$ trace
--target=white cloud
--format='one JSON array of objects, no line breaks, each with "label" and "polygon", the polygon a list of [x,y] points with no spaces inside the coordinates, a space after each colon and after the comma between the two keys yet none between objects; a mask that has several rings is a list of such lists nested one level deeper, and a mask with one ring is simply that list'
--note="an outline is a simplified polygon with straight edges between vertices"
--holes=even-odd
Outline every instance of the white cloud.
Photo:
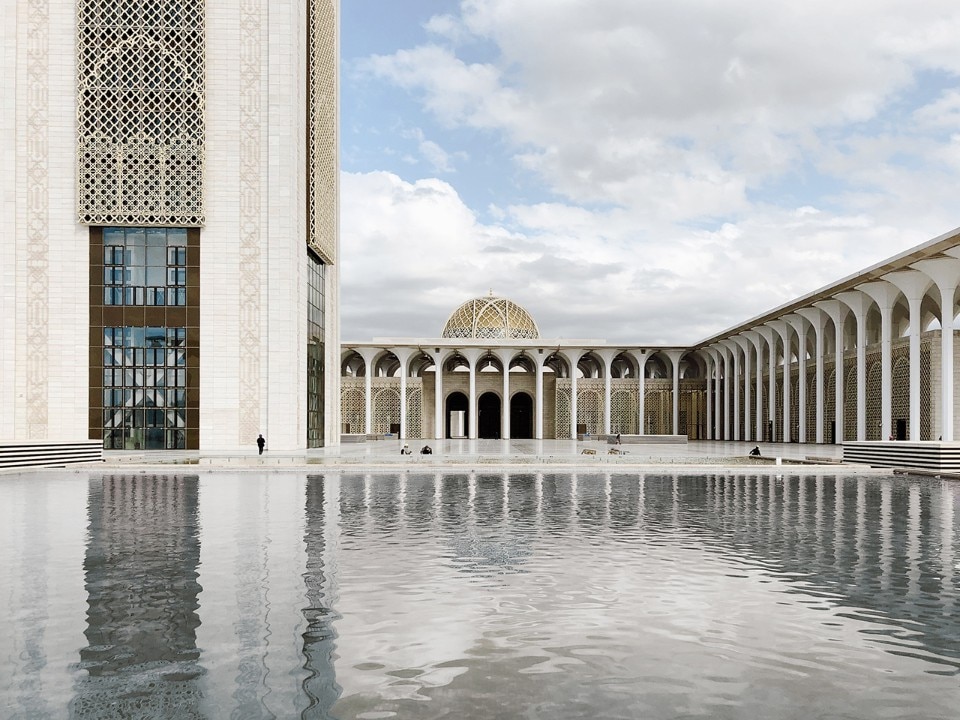
[{"label": "white cloud", "polygon": [[[426,25],[429,41],[361,62],[362,71],[409,92],[421,101],[424,113],[445,128],[482,130],[509,149],[516,166],[535,173],[552,193],[551,202],[498,202],[482,221],[451,184],[432,179],[409,183],[388,172],[344,175],[344,327],[347,334],[435,334],[456,304],[491,287],[529,307],[547,335],[608,337],[633,342],[693,342],[958,225],[955,188],[960,184],[960,93],[922,88],[923,73],[960,74],[960,6],[953,0],[810,0],[792,5],[751,0],[654,2],[637,0],[462,0],[459,13],[434,16]],[[437,143],[420,136],[419,152],[437,173],[449,173],[470,148]]]},{"label": "white cloud", "polygon": [[960,8],[953,2],[836,1],[811,0],[800,5],[733,0],[720,4],[707,0],[666,3],[602,0],[589,3],[559,3],[554,0],[467,0],[461,4],[461,16],[439,15],[427,27],[447,37],[470,35],[494,42],[501,55],[486,62],[464,62],[453,48],[428,44],[369,59],[366,69],[422,96],[425,108],[444,123],[500,130],[517,146],[517,161],[540,174],[555,191],[575,202],[605,201],[645,207],[649,214],[677,219],[718,216],[746,210],[745,191],[796,166],[818,144],[811,131],[872,119],[893,94],[908,86],[919,68],[956,66],[960,44],[945,41],[949,30],[960,24]]},{"label": "white cloud", "polygon": [[[636,218],[622,210],[597,212],[560,204],[509,207],[503,224],[484,224],[464,203],[451,185],[435,179],[408,183],[391,173],[343,174],[343,321],[348,341],[376,336],[436,337],[449,313],[464,300],[494,290],[529,308],[546,337],[603,337],[613,341],[691,343],[901,250],[905,239],[895,228],[874,225],[868,217],[839,217],[807,207],[787,213],[773,207],[740,224],[726,223],[714,231],[681,232],[664,223],[648,237],[635,237]],[[869,244],[868,262],[861,262],[863,247]]]}]

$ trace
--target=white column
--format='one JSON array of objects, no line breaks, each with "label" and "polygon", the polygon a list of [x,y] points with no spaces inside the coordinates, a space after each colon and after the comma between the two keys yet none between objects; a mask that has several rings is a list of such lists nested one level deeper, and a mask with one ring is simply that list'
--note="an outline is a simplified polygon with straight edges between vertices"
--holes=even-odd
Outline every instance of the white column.
[{"label": "white column", "polygon": [[862,441],[866,439],[866,324],[867,314],[873,301],[869,296],[859,291],[850,291],[838,294],[838,298],[848,305],[853,310],[857,325],[856,335],[857,355],[857,440]]},{"label": "white column", "polygon": [[744,393],[743,416],[743,439],[747,441],[753,439],[753,429],[750,424],[750,411],[752,394],[751,391],[751,344],[745,337],[739,336],[733,338],[739,347],[743,354],[744,360],[743,381]]},{"label": "white column", "polygon": [[500,348],[493,352],[500,361],[503,368],[502,391],[503,398],[501,406],[501,439],[508,440],[511,432],[510,425],[510,390],[509,367],[512,359],[519,350],[515,348]]},{"label": "white column", "polygon": [[503,385],[502,389],[503,397],[501,408],[502,412],[501,425],[501,439],[509,440],[511,435],[510,420],[511,399],[510,394],[510,379],[509,372],[510,358],[508,357],[504,366],[503,373]]},{"label": "white column", "polygon": [[881,416],[880,439],[885,440],[892,436],[892,317],[893,307],[900,292],[896,286],[888,282],[878,281],[862,285],[857,288],[868,295],[876,302],[881,314],[881,374],[882,378],[881,401]]},{"label": "white column", "polygon": [[783,350],[782,383],[783,387],[782,400],[782,418],[781,441],[787,443],[792,441],[791,424],[791,396],[792,392],[791,353],[791,347],[790,326],[783,320],[777,320],[769,324],[778,332]]},{"label": "white column", "polygon": [[609,435],[612,433],[611,424],[611,391],[612,369],[612,363],[621,351],[617,349],[611,349],[605,348],[594,351],[602,359],[604,367],[604,434]]},{"label": "white column", "polygon": [[849,311],[846,305],[835,299],[816,302],[815,305],[826,313],[834,323],[835,337],[835,444],[842,444],[844,437],[844,368],[843,364],[844,348],[844,337],[843,333],[845,319]]},{"label": "white column", "polygon": [[904,294],[908,301],[910,330],[909,361],[909,440],[914,441],[920,440],[921,408],[920,403],[920,356],[921,308],[922,301],[931,285],[931,280],[927,275],[916,270],[906,270],[889,274],[883,278],[898,287]]},{"label": "white column", "polygon": [[744,333],[744,337],[752,344],[756,352],[756,376],[755,387],[756,391],[755,400],[755,428],[754,441],[759,442],[763,440],[762,416],[763,398],[762,371],[762,345],[763,341],[758,331],[751,330]]},{"label": "white column", "polygon": [[723,439],[726,441],[732,440],[730,423],[731,397],[731,373],[730,349],[721,343],[719,354],[723,360],[723,378],[724,396],[723,400],[724,418],[724,426]]},{"label": "white column", "polygon": [[742,440],[741,419],[740,392],[741,375],[739,349],[736,343],[733,343],[729,346],[733,356],[733,396],[734,416],[733,439],[737,441]]},{"label": "white column", "polygon": [[480,359],[486,354],[486,350],[481,348],[472,347],[460,349],[460,354],[468,362],[469,368],[469,394],[468,417],[468,438],[472,440],[478,438],[478,414],[476,384],[476,377],[477,367]]},{"label": "white column", "polygon": [[629,350],[628,353],[637,361],[638,371],[638,433],[641,435],[645,434],[645,366],[650,354],[645,350]]},{"label": "white column", "polygon": [[798,407],[798,442],[805,444],[808,440],[806,432],[807,418],[806,350],[807,324],[806,319],[799,315],[789,315],[784,318],[794,330],[797,336],[798,342],[798,396],[796,400]]},{"label": "white column", "polygon": [[707,440],[714,440],[713,417],[713,409],[712,396],[714,377],[715,362],[711,352],[707,349],[706,354],[707,371],[706,382],[706,398]]},{"label": "white column", "polygon": [[[944,442],[952,441],[954,437],[953,419],[954,415],[953,405],[954,399],[953,356],[954,305],[953,300],[960,277],[960,260],[953,257],[920,261],[913,266],[928,275],[938,287],[941,297],[941,388],[942,394],[941,405],[940,434]],[[953,254],[954,249],[950,249],[947,254]]]},{"label": "white column", "polygon": [[825,327],[825,321],[822,311],[818,308],[801,308],[796,312],[808,320],[814,329],[815,335],[816,388],[815,407],[815,442],[820,443],[824,442],[823,423],[824,392],[823,388],[824,380],[824,363],[823,352],[824,348],[823,335]]},{"label": "white column", "polygon": [[583,353],[582,349],[576,348],[571,348],[559,351],[566,360],[570,369],[571,391],[571,412],[570,425],[571,439],[576,440],[577,436],[577,372],[579,360]]},{"label": "white column", "polygon": [[407,438],[407,399],[406,395],[408,364],[411,357],[417,352],[416,348],[393,347],[389,349],[397,358],[400,364],[400,439],[403,440]]},{"label": "white column", "polygon": [[679,381],[679,365],[685,351],[681,350],[670,350],[665,352],[672,361],[673,391],[673,411],[672,434],[676,435],[679,434],[679,392],[680,388]]},{"label": "white column", "polygon": [[715,427],[714,436],[715,441],[723,438],[726,424],[722,417],[721,406],[722,399],[721,394],[720,375],[721,369],[719,348],[712,348],[714,365],[714,409],[713,418]]},{"label": "white column", "polygon": [[445,435],[444,401],[443,392],[443,374],[444,354],[440,348],[436,348],[434,352],[429,353],[434,363],[435,369],[435,393],[434,416],[434,439],[440,440],[444,439]]},{"label": "white column", "polygon": [[768,422],[772,428],[770,442],[776,442],[776,399],[775,395],[776,381],[775,373],[776,365],[776,333],[770,326],[758,327],[758,331],[767,343],[768,349],[768,385],[767,400]]},{"label": "white column", "polygon": [[535,423],[535,428],[534,437],[539,440],[543,440],[543,372],[544,362],[546,358],[542,349],[538,349],[537,354],[533,357],[536,364],[536,377],[535,384],[536,388]]},{"label": "white column", "polygon": [[365,373],[365,434],[372,435],[372,379],[376,357],[381,350],[378,348],[356,348],[356,352],[364,359]]}]

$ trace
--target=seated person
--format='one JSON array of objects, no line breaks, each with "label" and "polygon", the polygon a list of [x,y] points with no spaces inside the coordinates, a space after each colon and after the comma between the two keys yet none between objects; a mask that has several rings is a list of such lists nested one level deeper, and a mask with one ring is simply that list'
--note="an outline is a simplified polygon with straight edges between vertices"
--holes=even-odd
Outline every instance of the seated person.
[{"label": "seated person", "polygon": [[759,447],[755,446],[749,453],[750,456],[754,456],[759,457],[761,453]]},{"label": "seated person", "polygon": [[412,454],[412,452],[409,447],[409,445],[405,443],[401,449],[401,454],[404,455],[408,455]]},{"label": "seated person", "polygon": [[421,454],[426,455],[433,454],[432,448],[428,445],[425,445],[420,451]]}]

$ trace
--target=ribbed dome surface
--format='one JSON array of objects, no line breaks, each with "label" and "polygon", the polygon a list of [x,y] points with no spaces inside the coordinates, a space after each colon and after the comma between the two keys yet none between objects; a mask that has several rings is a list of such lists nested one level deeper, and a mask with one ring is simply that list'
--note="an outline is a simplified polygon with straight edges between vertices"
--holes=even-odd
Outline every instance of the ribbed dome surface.
[{"label": "ribbed dome surface", "polygon": [[508,339],[539,339],[539,332],[536,324],[531,316],[524,308],[505,298],[491,295],[466,301],[454,311],[446,322],[441,336],[445,338]]}]

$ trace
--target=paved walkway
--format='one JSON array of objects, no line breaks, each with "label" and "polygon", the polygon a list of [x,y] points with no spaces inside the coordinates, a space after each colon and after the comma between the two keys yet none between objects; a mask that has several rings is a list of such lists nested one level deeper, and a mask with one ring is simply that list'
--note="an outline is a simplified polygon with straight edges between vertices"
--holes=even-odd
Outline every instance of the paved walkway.
[{"label": "paved walkway", "polygon": [[[534,440],[407,440],[412,456],[401,456],[402,442],[396,438],[386,437],[361,443],[347,443],[335,448],[325,448],[296,453],[268,450],[260,457],[255,446],[219,452],[173,451],[104,451],[104,458],[108,464],[139,464],[198,463],[204,465],[364,465],[375,466],[408,463],[439,465],[469,463],[499,465],[520,464],[604,464],[629,465],[698,464],[740,465],[749,462],[748,454],[755,445],[760,448],[763,465],[776,459],[836,463],[842,459],[842,447],[833,445],[766,443],[714,441],[692,441],[687,444],[626,444],[619,447],[623,455],[610,455],[611,446],[604,441]],[[419,455],[424,444],[433,448],[433,455]],[[596,454],[583,454],[584,449],[593,450]]]}]

